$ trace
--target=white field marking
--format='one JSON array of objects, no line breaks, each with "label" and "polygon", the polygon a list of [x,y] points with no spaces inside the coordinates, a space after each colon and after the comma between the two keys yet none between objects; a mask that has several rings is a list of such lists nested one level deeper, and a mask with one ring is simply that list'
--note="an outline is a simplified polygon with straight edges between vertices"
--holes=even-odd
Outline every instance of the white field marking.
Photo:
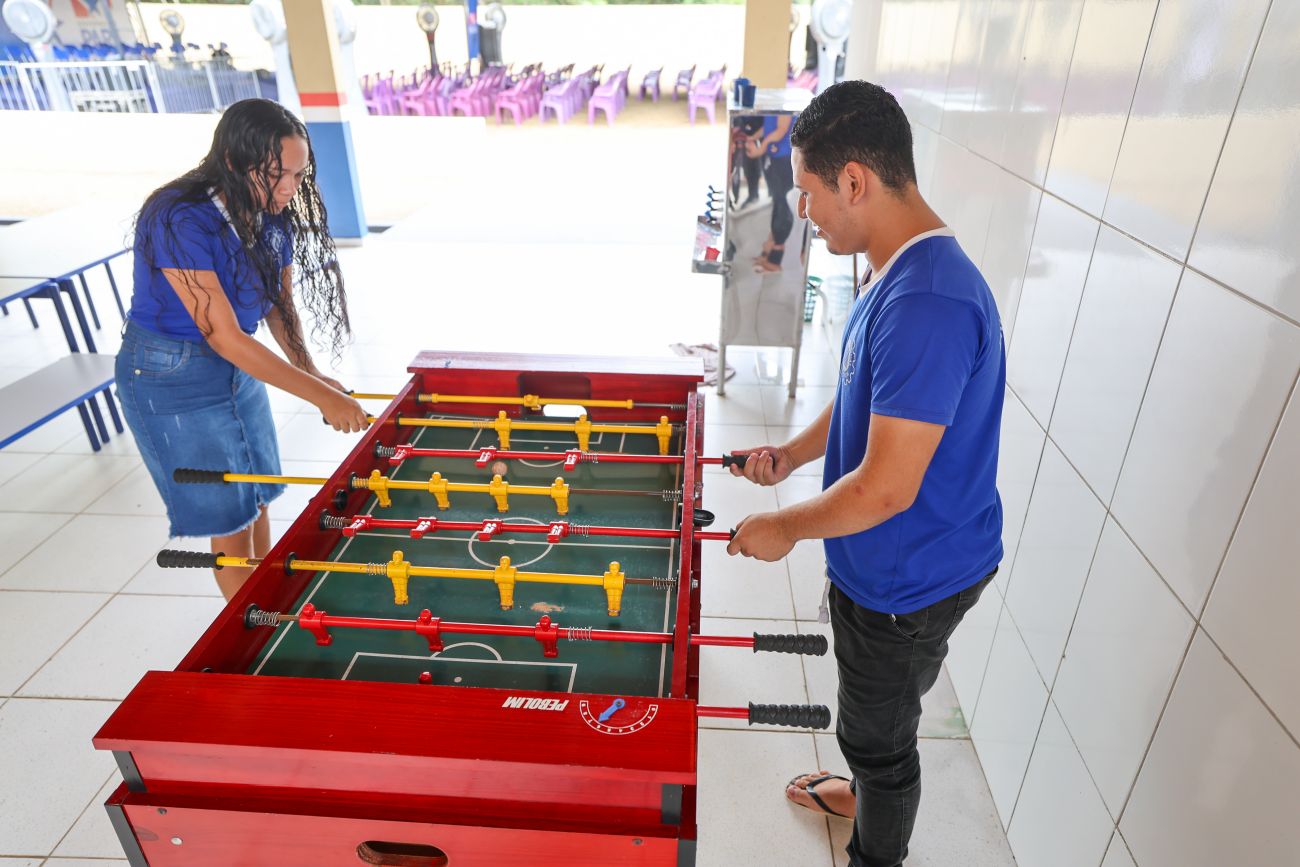
[{"label": "white field marking", "polygon": [[[355,652],[340,680],[347,680],[359,659],[363,657],[418,661],[423,664],[428,663],[508,666],[538,668],[569,668],[568,692],[574,692],[578,663],[524,661],[496,659],[492,660],[446,657],[436,654],[428,657],[422,656],[365,652]],[[446,650],[466,645],[451,645]],[[475,646],[487,647],[486,645],[476,644]]]},{"label": "white field marking", "polygon": [[[271,647],[253,673],[255,675],[260,674],[265,665],[271,660],[280,644],[295,625],[291,622],[286,622]],[[303,603],[303,607],[312,600],[331,573],[322,573]],[[334,562],[338,562],[356,537],[346,538],[344,545],[331,558]],[[369,504],[364,514],[371,515],[377,504],[377,498],[371,496]],[[417,433],[412,445],[417,445],[428,428],[421,428]],[[393,470],[390,478],[396,478],[404,467],[400,465]],[[301,613],[301,607],[294,613]]]},{"label": "white field marking", "polygon": [[[474,550],[474,545],[477,540],[477,534],[471,534],[468,540],[468,555],[476,562],[485,567],[494,568],[497,564],[490,563],[479,557]],[[553,545],[548,542],[540,544],[545,544],[545,549],[533,559],[518,563],[511,563],[518,568],[529,566],[543,559],[550,551]],[[516,520],[531,522],[540,526],[549,526],[546,522],[533,518],[522,516]],[[510,539],[501,540],[511,545],[518,544],[520,540]],[[539,544],[535,542],[523,543],[526,544]]]},{"label": "white field marking", "polygon": [[[568,541],[562,541],[554,544],[542,541],[535,541],[526,539],[496,538],[494,543],[525,546],[544,546],[548,547],[565,546],[579,549],[596,548],[663,550],[670,550],[676,540],[669,540],[669,544],[643,544],[587,543]],[[466,538],[462,536],[449,536],[432,533],[425,536],[423,540],[414,540],[407,534],[365,531],[364,535],[368,537],[384,537],[412,541],[431,541],[447,543],[465,542]],[[542,526],[548,526],[551,522],[519,516],[518,520],[531,520]],[[578,537],[576,533],[570,538]]]}]

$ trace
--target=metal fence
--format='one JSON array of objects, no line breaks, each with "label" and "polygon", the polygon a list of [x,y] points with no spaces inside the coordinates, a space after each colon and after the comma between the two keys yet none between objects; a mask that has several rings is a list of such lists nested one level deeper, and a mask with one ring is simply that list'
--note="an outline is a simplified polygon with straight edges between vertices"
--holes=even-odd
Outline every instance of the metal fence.
[{"label": "metal fence", "polygon": [[113,112],[202,113],[219,111],[236,101],[260,95],[257,74],[235,69],[224,61],[182,62],[165,62],[142,60],[81,62],[0,62],[0,109]]}]

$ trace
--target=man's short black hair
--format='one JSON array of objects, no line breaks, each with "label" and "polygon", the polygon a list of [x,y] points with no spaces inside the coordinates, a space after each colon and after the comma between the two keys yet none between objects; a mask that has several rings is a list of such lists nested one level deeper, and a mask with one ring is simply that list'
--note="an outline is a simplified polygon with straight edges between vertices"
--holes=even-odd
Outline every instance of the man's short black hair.
[{"label": "man's short black hair", "polygon": [[838,189],[839,174],[848,162],[857,162],[871,169],[891,191],[899,193],[916,181],[911,130],[906,115],[894,97],[880,86],[861,80],[851,80],[832,85],[814,98],[806,109],[800,113],[793,127],[791,145],[800,149],[805,169],[814,174],[833,191]]}]

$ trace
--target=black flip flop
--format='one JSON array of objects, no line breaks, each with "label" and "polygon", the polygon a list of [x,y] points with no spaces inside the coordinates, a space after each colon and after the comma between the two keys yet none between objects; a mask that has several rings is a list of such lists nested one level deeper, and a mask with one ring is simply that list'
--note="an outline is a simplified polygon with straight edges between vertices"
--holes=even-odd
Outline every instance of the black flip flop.
[{"label": "black flip flop", "polygon": [[[841,780],[849,783],[850,791],[854,790],[854,780],[833,774],[825,774],[808,781],[802,789],[809,795],[820,810],[826,814],[842,818],[853,819],[854,817],[839,813],[831,809],[814,790],[815,786],[830,780]],[[798,788],[796,784],[799,779],[807,774],[802,774],[789,781],[787,787],[794,787]],[[790,802],[806,809],[810,808],[795,801]]]}]

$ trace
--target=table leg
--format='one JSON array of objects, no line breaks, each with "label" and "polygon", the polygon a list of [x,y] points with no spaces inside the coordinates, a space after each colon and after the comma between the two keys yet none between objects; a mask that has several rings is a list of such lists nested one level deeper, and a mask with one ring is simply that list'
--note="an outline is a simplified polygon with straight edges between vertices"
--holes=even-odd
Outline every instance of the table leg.
[{"label": "table leg", "polygon": [[100,443],[96,436],[91,420],[84,403],[78,405],[78,410],[83,422],[84,428],[93,451],[98,452],[101,448]]},{"label": "table leg", "polygon": [[110,388],[106,388],[102,393],[111,415],[116,431],[120,434],[124,432],[124,427],[122,419],[118,412],[115,399]]},{"label": "table leg", "polygon": [[54,306],[70,350],[74,352],[79,352],[79,350],[67,311],[63,304],[59,287],[52,285],[38,293],[51,300]]},{"label": "table leg", "polygon": [[111,262],[105,262],[104,264],[115,300],[117,306],[122,319],[126,320],[126,312],[122,300],[111,266]]},{"label": "table leg", "polygon": [[66,292],[77,318],[89,352],[97,352],[90,328],[77,295],[75,286],[71,280],[66,279],[59,282],[60,289]]},{"label": "table leg", "polygon": [[109,437],[107,427],[97,401],[93,395],[86,402],[93,416],[101,440],[106,443]]},{"label": "table leg", "polygon": [[32,307],[29,298],[25,297],[22,300],[27,313],[32,324],[33,328],[40,328],[39,323],[36,318]]},{"label": "table leg", "polygon": [[102,330],[102,326],[85,277],[84,272],[77,275],[80,282],[87,306],[91,314],[94,325],[97,330]]}]

